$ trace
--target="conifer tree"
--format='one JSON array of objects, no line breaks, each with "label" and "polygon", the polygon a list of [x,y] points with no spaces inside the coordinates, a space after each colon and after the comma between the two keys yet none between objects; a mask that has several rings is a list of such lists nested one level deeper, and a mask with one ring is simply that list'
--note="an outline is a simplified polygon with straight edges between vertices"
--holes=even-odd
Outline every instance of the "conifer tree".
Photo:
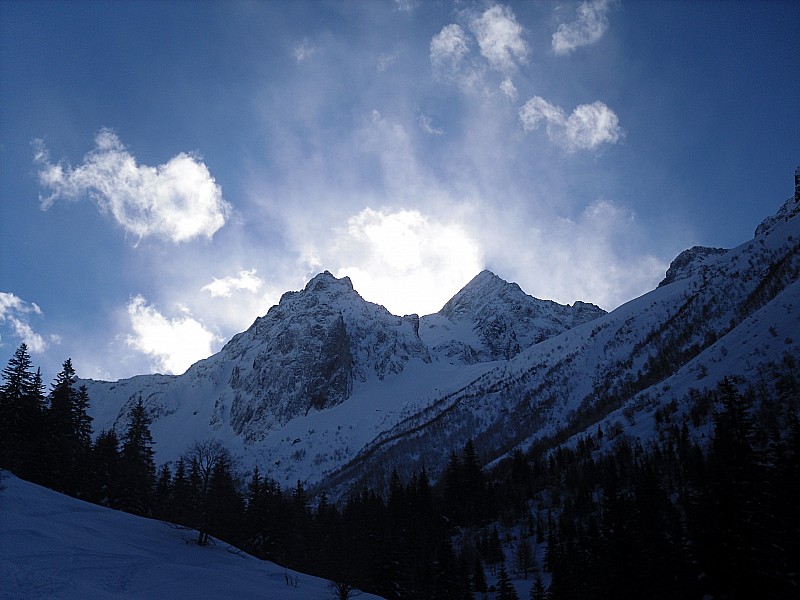
[{"label": "conifer tree", "polygon": [[500,566],[497,587],[497,594],[496,596],[497,600],[519,600],[518,596],[509,576],[505,566],[504,561]]},{"label": "conifer tree", "polygon": [[171,494],[167,515],[167,519],[175,523],[186,525],[191,522],[190,516],[192,508],[194,495],[187,471],[185,458],[181,457],[177,462],[173,479]]},{"label": "conifer tree", "polygon": [[157,518],[164,519],[168,519],[172,500],[172,474],[168,464],[164,463],[159,471],[155,487],[153,502],[153,513]]},{"label": "conifer tree", "polygon": [[76,488],[76,496],[84,497],[88,494],[92,477],[91,468],[92,433],[92,417],[88,415],[89,401],[88,391],[85,385],[81,385],[74,397],[71,408],[73,433],[72,438],[75,444],[74,453],[74,484]]},{"label": "conifer tree", "polygon": [[0,466],[17,471],[22,476],[28,476],[31,464],[30,458],[37,449],[36,444],[44,407],[40,371],[33,372],[31,359],[28,353],[26,344],[22,343],[1,373],[5,382],[0,389]]},{"label": "conifer tree", "polygon": [[542,579],[541,574],[537,572],[534,580],[534,584],[531,589],[530,600],[548,600],[548,596],[546,588],[544,586]]},{"label": "conifer tree", "polygon": [[76,468],[79,460],[80,448],[75,423],[75,404],[77,393],[74,388],[76,375],[70,359],[66,359],[55,379],[49,396],[50,406],[47,416],[48,434],[46,456],[48,471],[47,484],[57,490],[74,495],[79,487],[76,475]]},{"label": "conifer tree", "polygon": [[92,449],[92,469],[91,488],[89,497],[91,501],[108,507],[117,508],[121,497],[121,483],[122,479],[120,454],[119,449],[119,440],[114,429],[99,432]]},{"label": "conifer tree", "polygon": [[228,457],[216,463],[211,476],[209,489],[206,499],[206,510],[208,517],[208,530],[216,537],[231,543],[238,543],[242,536],[241,525],[243,519],[244,507],[243,501],[237,490],[233,475],[231,462]]},{"label": "conifer tree", "polygon": [[487,592],[487,584],[483,566],[479,558],[476,556],[473,570],[472,581],[473,591],[477,593],[486,594]]},{"label": "conifer tree", "polygon": [[150,429],[150,419],[140,397],[128,414],[128,427],[122,441],[121,464],[123,488],[122,492],[121,509],[135,514],[146,515],[150,513],[153,489],[155,481],[155,466],[153,458],[153,441]]}]

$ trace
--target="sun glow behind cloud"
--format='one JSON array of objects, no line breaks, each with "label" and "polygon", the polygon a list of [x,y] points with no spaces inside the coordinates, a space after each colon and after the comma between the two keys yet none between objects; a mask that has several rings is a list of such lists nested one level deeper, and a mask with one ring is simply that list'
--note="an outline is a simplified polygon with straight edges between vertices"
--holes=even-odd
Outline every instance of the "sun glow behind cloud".
[{"label": "sun glow behind cloud", "polygon": [[346,226],[338,231],[333,246],[324,251],[335,270],[337,276],[349,276],[355,287],[365,299],[382,304],[391,312],[398,315],[414,313],[427,314],[438,311],[451,296],[482,269],[482,255],[476,241],[459,225],[435,220],[415,210],[377,210],[366,208],[348,219]]},{"label": "sun glow behind cloud", "polygon": [[171,374],[180,374],[195,362],[210,355],[212,351],[212,344],[218,341],[217,337],[189,315],[172,318],[167,318],[141,296],[136,296],[129,302],[127,309],[133,334],[128,336],[126,341],[129,346],[153,358],[155,369]]}]

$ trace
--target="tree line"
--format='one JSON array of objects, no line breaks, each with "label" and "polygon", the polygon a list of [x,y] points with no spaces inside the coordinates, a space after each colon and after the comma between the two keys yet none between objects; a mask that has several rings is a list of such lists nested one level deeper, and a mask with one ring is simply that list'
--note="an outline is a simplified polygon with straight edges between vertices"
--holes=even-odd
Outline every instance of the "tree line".
[{"label": "tree line", "polygon": [[[301,481],[287,490],[256,469],[242,476],[228,450],[214,440],[194,443],[176,462],[155,467],[149,416],[141,399],[133,403],[121,438],[112,429],[93,436],[86,387],[75,388],[75,373],[68,359],[47,394],[23,344],[3,371],[0,392],[0,465],[27,479],[86,500],[136,514],[159,518],[195,529],[200,546],[221,539],[264,559],[330,580],[337,597],[346,598],[355,586],[387,598],[474,599],[476,595],[504,600],[518,598],[510,577],[532,578],[530,599],[671,598],[797,598],[800,548],[800,513],[795,506],[800,493],[800,386],[792,359],[772,376],[773,385],[743,390],[729,378],[707,392],[692,392],[680,420],[669,405],[655,414],[659,438],[645,445],[607,426],[554,449],[534,445],[527,452],[517,451],[490,471],[482,468],[479,454],[472,441],[450,455],[439,482],[432,482],[424,468],[403,482],[395,470],[388,475],[385,495],[364,487],[339,504],[330,502],[324,492],[310,499]],[[710,409],[707,444],[690,434]]]}]

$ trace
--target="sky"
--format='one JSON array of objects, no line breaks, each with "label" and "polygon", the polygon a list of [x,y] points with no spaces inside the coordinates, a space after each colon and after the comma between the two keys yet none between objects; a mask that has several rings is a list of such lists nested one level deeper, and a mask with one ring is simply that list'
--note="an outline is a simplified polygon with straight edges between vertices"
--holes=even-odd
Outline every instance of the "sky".
[{"label": "sky", "polygon": [[22,341],[49,382],[69,357],[82,378],[115,379],[150,372],[179,373],[208,355],[322,270],[350,278],[363,297],[399,314],[432,314],[482,269],[489,269],[536,297],[566,303],[585,300],[610,310],[656,287],[673,257],[693,245],[733,247],[750,239],[757,224],[792,195],[800,153],[800,6],[795,2],[653,2],[600,0],[554,2],[428,1],[138,1],[56,2],[6,0],[0,3],[0,361],[4,366]]}]

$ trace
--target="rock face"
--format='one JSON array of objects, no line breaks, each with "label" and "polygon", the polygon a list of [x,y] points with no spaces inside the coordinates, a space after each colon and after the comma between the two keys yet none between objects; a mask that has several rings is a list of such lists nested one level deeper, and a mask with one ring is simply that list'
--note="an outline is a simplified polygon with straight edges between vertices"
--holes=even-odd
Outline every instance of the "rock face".
[{"label": "rock face", "polygon": [[[171,443],[177,450],[195,438],[235,439],[244,447],[258,444],[293,420],[342,405],[359,389],[404,372],[410,365],[415,367],[413,378],[428,381],[427,368],[433,365],[470,365],[508,360],[534,344],[606,313],[596,306],[580,302],[571,307],[529,297],[516,284],[508,283],[488,271],[481,272],[436,314],[420,318],[416,315],[395,316],[383,307],[363,300],[347,277],[339,279],[326,271],[311,279],[303,290],[284,293],[279,303],[254,322],[249,329],[233,337],[218,353],[197,363],[180,376],[145,375],[117,382],[86,381],[95,404],[94,419],[100,428],[116,427],[121,434],[130,408],[141,397],[154,421],[154,431],[186,428]],[[159,440],[162,449],[168,445]]]},{"label": "rock face", "polygon": [[680,253],[671,263],[665,275],[665,278],[659,283],[659,287],[690,277],[709,259],[726,253],[727,249],[699,246],[695,246]]},{"label": "rock face", "polygon": [[380,306],[364,301],[354,289],[349,278],[337,279],[327,271],[312,279],[301,292],[289,292],[263,317],[258,318],[248,330],[234,337],[220,352],[222,362],[231,365],[227,383],[234,396],[230,409],[230,422],[235,433],[253,440],[272,420],[281,425],[294,417],[340,404],[350,396],[355,382],[365,382],[371,377],[382,379],[390,374],[400,373],[408,362],[414,360],[430,362],[431,358],[416,330],[417,319],[396,317]]},{"label": "rock face", "polygon": [[577,302],[572,306],[534,298],[528,295],[515,283],[508,283],[489,271],[483,271],[474,278],[437,313],[421,318],[420,334],[434,355],[443,360],[466,364],[511,359],[522,350],[574,327],[604,315],[605,311],[592,304]]},{"label": "rock face", "polygon": [[[756,236],[767,234],[777,224],[787,222],[795,216],[800,213],[800,192],[796,186],[796,192],[794,196],[786,200],[777,213],[766,218],[759,224],[755,231]],[[799,167],[795,174],[796,182],[797,187],[800,183],[800,167]]]}]

